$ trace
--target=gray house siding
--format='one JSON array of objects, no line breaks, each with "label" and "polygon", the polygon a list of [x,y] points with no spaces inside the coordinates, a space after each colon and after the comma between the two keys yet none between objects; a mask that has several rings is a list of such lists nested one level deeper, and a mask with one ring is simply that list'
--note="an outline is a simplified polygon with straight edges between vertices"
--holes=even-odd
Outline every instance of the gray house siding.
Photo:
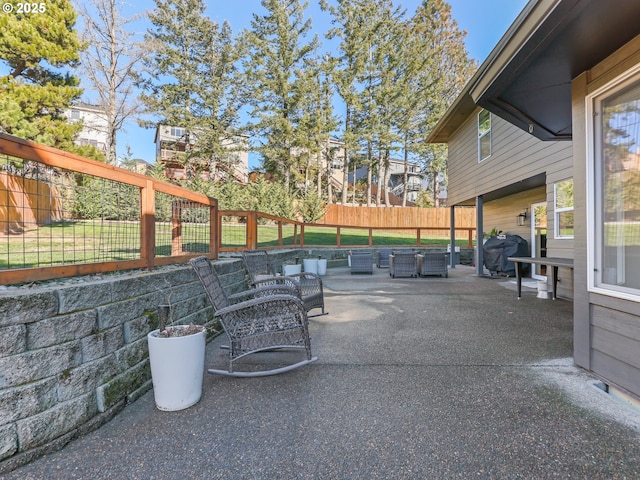
[{"label": "gray house siding", "polygon": [[542,142],[500,118],[492,114],[492,156],[478,163],[477,140],[477,109],[449,140],[448,151],[449,204],[454,205],[464,202],[486,193],[505,187],[543,172],[551,179],[561,179],[570,178],[573,167],[571,156],[571,142]]},{"label": "gray house siding", "polygon": [[[491,200],[485,200],[483,212],[483,222],[485,233],[494,227],[506,233],[519,235],[529,241],[531,237],[530,218],[523,227],[517,227],[516,216],[532,204],[547,202],[547,256],[573,258],[573,239],[555,239],[554,234],[554,183],[573,178],[572,143],[566,141],[544,142],[539,140],[495,115],[491,115],[492,155],[478,163],[478,144],[477,121],[478,107],[451,137],[448,144],[448,196],[450,205],[473,203],[476,196],[490,194],[500,189],[510,187],[540,174],[546,174],[545,184],[537,187],[526,189]],[[573,272],[560,268],[558,291],[559,297],[573,299]]]},{"label": "gray house siding", "polygon": [[636,38],[599,64],[575,78],[572,84],[573,137],[574,155],[575,240],[574,245],[575,264],[574,293],[574,359],[577,364],[592,371],[610,385],[631,393],[636,396],[640,396],[640,305],[640,296],[634,301],[589,291],[587,281],[592,272],[588,271],[588,245],[590,240],[587,228],[588,199],[586,169],[587,147],[590,143],[585,127],[586,123],[585,97],[621,74],[640,63],[640,36]]}]

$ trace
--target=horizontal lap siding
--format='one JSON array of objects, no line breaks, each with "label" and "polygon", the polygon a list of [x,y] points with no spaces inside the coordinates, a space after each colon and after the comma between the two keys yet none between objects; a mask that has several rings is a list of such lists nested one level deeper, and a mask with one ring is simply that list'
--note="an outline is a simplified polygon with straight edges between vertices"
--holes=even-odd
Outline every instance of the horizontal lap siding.
[{"label": "horizontal lap siding", "polygon": [[531,227],[528,219],[525,226],[521,227],[517,226],[517,214],[522,212],[533,203],[545,202],[545,186],[530,190],[489,202],[484,203],[484,211],[483,220],[485,233],[489,231],[494,227],[506,234],[519,235],[529,242],[531,234]]},{"label": "horizontal lap siding", "polygon": [[572,169],[572,155],[571,142],[543,142],[492,114],[492,155],[482,162],[478,163],[476,114],[472,114],[469,118],[454,135],[449,144],[448,167],[448,196],[450,204],[455,204],[515,183],[543,172],[558,178],[570,178]]},{"label": "horizontal lap siding", "polygon": [[[603,305],[592,305],[591,311],[592,365],[592,370],[612,383],[629,391],[637,392],[637,387],[640,383],[640,335],[640,317],[638,317],[637,312],[631,313],[615,310]],[[631,310],[637,310],[637,306],[631,305]],[[610,300],[606,299],[603,303],[610,303]]]}]

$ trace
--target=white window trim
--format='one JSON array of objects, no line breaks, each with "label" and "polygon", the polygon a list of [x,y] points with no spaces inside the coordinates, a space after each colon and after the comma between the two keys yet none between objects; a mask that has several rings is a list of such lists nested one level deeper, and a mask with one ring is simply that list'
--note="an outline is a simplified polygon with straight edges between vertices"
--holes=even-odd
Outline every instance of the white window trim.
[{"label": "white window trim", "polygon": [[596,203],[597,199],[596,188],[599,184],[599,172],[596,168],[596,155],[600,142],[601,136],[598,136],[597,122],[598,114],[596,107],[596,99],[607,93],[611,93],[623,87],[626,82],[638,80],[636,76],[640,73],[640,63],[622,74],[585,96],[585,130],[587,134],[586,143],[586,163],[587,183],[586,202],[587,224],[587,291],[595,293],[636,302],[640,302],[640,290],[610,285],[605,288],[597,285],[602,255],[601,246],[597,238],[600,232],[600,215]]},{"label": "white window trim", "polygon": [[[477,140],[478,160],[478,164],[488,159],[492,156],[492,116],[491,112],[483,108],[477,115],[476,120]],[[489,126],[488,131],[481,135],[479,131],[479,118],[480,114],[485,111],[489,114]],[[489,134],[489,155],[483,158],[482,155],[481,143],[481,139]]]},{"label": "white window trim", "polygon": [[[559,214],[566,212],[574,212],[574,206],[562,208],[557,207],[557,185],[566,181],[572,180],[574,179],[567,178],[567,179],[554,183],[554,195],[553,199],[554,203],[554,239],[563,240],[570,239],[574,239],[574,235],[561,235],[559,225]],[[575,223],[574,225],[574,233],[575,231]],[[575,206],[575,199],[574,204]]]}]

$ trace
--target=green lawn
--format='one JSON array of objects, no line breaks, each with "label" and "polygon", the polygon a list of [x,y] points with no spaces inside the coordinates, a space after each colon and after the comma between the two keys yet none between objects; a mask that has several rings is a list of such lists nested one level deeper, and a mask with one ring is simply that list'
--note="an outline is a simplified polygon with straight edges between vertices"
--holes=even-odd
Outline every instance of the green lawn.
[{"label": "green lawn", "polygon": [[[120,260],[131,260],[140,258],[140,227],[138,222],[102,221],[66,221],[32,229],[23,233],[0,237],[0,269],[23,268]],[[182,229],[182,251],[193,253],[208,253],[209,225],[184,223]],[[408,231],[387,231],[379,230],[374,232],[372,241],[374,246],[416,246],[416,234]],[[305,232],[305,246],[321,246],[332,247],[336,245],[337,231],[335,227],[306,227]],[[246,230],[244,225],[232,224],[222,224],[222,247],[243,249],[246,244]],[[342,228],[341,233],[341,247],[369,246],[368,228]],[[156,256],[167,256],[171,254],[171,224],[157,222],[156,227]],[[259,225],[258,230],[258,247],[272,247],[278,245],[278,227],[270,225]],[[422,231],[421,246],[446,247],[449,241],[444,232],[438,237],[428,236]],[[283,226],[283,246],[294,246],[294,227]],[[467,238],[455,241],[458,246],[466,246]],[[300,228],[297,232],[299,245]]]}]

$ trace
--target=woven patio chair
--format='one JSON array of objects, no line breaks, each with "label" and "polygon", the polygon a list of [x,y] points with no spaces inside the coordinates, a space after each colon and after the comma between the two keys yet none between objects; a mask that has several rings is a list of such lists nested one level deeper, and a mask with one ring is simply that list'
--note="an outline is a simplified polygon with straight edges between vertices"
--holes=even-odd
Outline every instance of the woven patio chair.
[{"label": "woven patio chair", "polygon": [[402,252],[394,251],[394,253],[389,256],[389,273],[392,278],[399,277],[417,277],[417,263],[416,254],[412,252]]},{"label": "woven patio chair", "polygon": [[[209,373],[240,377],[256,377],[283,373],[316,361],[318,357],[312,357],[306,310],[297,293],[285,285],[275,285],[260,287],[231,296],[227,296],[213,265],[208,257],[201,256],[190,261],[214,309],[214,316],[218,317],[229,340],[229,370],[208,369]],[[289,348],[302,349],[306,352],[306,359],[286,366],[273,369],[248,372],[234,372],[234,362],[241,358],[256,352],[272,351]],[[237,301],[243,296],[249,299]]]},{"label": "woven patio chair", "polygon": [[393,254],[392,249],[387,249],[383,248],[378,250],[378,254],[377,267],[380,268],[388,268],[389,266],[389,255]]},{"label": "woven patio chair", "polygon": [[285,284],[296,284],[300,291],[300,296],[305,306],[307,312],[316,308],[320,308],[322,313],[309,316],[312,317],[326,315],[324,304],[323,285],[321,277],[319,275],[308,272],[304,272],[285,276],[278,276],[266,250],[244,250],[242,254],[243,261],[249,277],[251,286],[258,286],[278,283]]},{"label": "woven patio chair", "polygon": [[448,277],[447,254],[443,253],[431,252],[417,255],[417,268],[419,276],[436,275],[440,275],[446,278]]},{"label": "woven patio chair", "polygon": [[350,270],[351,274],[358,273],[364,273],[373,274],[373,257],[371,252],[354,251],[350,255]]}]

